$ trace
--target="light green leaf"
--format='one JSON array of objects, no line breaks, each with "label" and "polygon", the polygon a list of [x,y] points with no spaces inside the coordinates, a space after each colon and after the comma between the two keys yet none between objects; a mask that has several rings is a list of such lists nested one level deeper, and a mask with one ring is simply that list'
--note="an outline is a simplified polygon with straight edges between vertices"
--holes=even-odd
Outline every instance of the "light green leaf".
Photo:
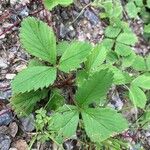
[{"label": "light green leaf", "polygon": [[137,16],[138,10],[135,4],[133,3],[135,2],[128,2],[126,6],[125,7],[129,17],[132,18],[136,18]]},{"label": "light green leaf", "polygon": [[86,42],[74,41],[72,42],[71,42],[69,46],[63,54],[61,58],[60,57],[59,68],[60,70],[65,72],[68,73],[68,72],[76,69],[79,68],[81,63],[85,61],[87,56],[88,56],[90,52],[92,47],[91,46],[90,44]]},{"label": "light green leaf", "polygon": [[105,36],[110,38],[114,38],[117,37],[121,30],[121,29],[116,27],[110,26],[108,26],[105,31]]},{"label": "light green leaf", "polygon": [[67,139],[76,134],[76,131],[79,119],[79,114],[75,106],[64,105],[64,106],[59,109],[57,113],[55,113],[52,117],[52,125],[49,127],[53,130],[57,132],[57,136],[59,137],[60,135],[62,138],[62,135],[64,139]]},{"label": "light green leaf", "polygon": [[57,89],[53,89],[51,92],[51,95],[49,100],[47,104],[46,105],[45,109],[48,110],[55,110],[64,105],[65,99],[62,95],[61,91]]},{"label": "light green leaf", "polygon": [[112,48],[114,44],[114,40],[107,38],[105,38],[101,43],[101,45],[106,47],[107,51],[110,51]]},{"label": "light green leaf", "polygon": [[126,56],[130,55],[132,51],[131,47],[124,44],[118,43],[116,43],[115,47],[115,51],[118,55],[122,56]]},{"label": "light green leaf", "polygon": [[133,84],[139,87],[146,89],[150,89],[150,76],[146,75],[141,75],[137,77],[137,78],[133,80],[132,84]]},{"label": "light green leaf", "polygon": [[44,66],[44,63],[38,59],[31,59],[29,62],[28,67],[43,66]]},{"label": "light green leaf", "polygon": [[146,33],[150,33],[150,24],[146,25],[144,25],[144,32]]},{"label": "light green leaf", "polygon": [[127,45],[131,45],[134,46],[136,42],[137,44],[138,40],[135,34],[133,33],[122,33],[118,36],[117,41],[119,42]]},{"label": "light green leaf", "polygon": [[66,6],[74,2],[72,1],[74,0],[44,0],[44,4],[47,9],[51,10],[56,6],[60,4],[61,5],[65,5]]},{"label": "light green leaf", "polygon": [[106,108],[89,108],[85,110],[82,112],[82,116],[85,128],[85,130],[88,136],[91,140],[91,141],[100,143],[100,142],[105,140],[110,137],[114,136],[119,133],[122,132],[128,128],[128,124],[126,120],[118,113],[114,110]]},{"label": "light green leaf", "polygon": [[49,26],[45,23],[37,19],[32,17],[27,17],[29,18],[24,19],[22,23],[21,24],[20,34],[20,38],[22,45],[26,50],[28,52],[32,55],[40,58],[53,64],[57,63],[56,62],[56,39],[53,31],[52,28],[48,27]]},{"label": "light green leaf", "polygon": [[146,63],[143,57],[138,55],[137,55],[132,65],[133,69],[137,70],[138,71],[145,71],[146,69]]},{"label": "light green leaf", "polygon": [[137,6],[141,7],[145,4],[143,4],[143,0],[134,0]]},{"label": "light green leaf", "polygon": [[119,69],[114,66],[110,67],[109,69],[113,72],[114,76],[113,83],[116,85],[120,85],[130,83],[131,82],[131,78],[127,72],[123,72],[123,71]]},{"label": "light green leaf", "polygon": [[117,53],[114,51],[109,51],[107,55],[106,60],[108,63],[113,64],[119,60],[118,57]]},{"label": "light green leaf", "polygon": [[17,75],[12,82],[12,89],[14,93],[21,93],[28,92],[32,90],[43,89],[44,87],[48,87],[48,86],[53,84],[53,83],[56,78],[56,69],[51,67],[41,66],[36,66],[34,67],[30,67],[24,70]]},{"label": "light green leaf", "polygon": [[150,8],[150,0],[147,0],[147,7]]},{"label": "light green leaf", "polygon": [[75,98],[78,104],[81,106],[90,104],[90,103],[99,101],[101,97],[105,96],[107,92],[111,85],[113,78],[113,74],[106,69],[107,70],[102,70],[98,72],[97,72],[87,80],[83,83],[81,87],[79,87],[76,93]]},{"label": "light green leaf", "polygon": [[146,59],[146,66],[149,72],[150,70],[150,54],[149,54]]},{"label": "light green leaf", "polygon": [[94,47],[92,52],[91,55],[90,54],[85,64],[86,65],[86,69],[90,72],[93,72],[91,71],[96,70],[96,68],[100,66],[104,61],[106,59],[107,51],[105,47],[100,44],[98,44],[98,45]]},{"label": "light green leaf", "polygon": [[10,101],[11,105],[17,114],[23,116],[29,115],[32,111],[34,107],[35,107],[37,102],[41,100],[47,96],[47,91],[45,90],[41,90],[43,91],[37,90],[39,91],[32,91],[28,93],[27,92],[25,93],[20,94],[16,95],[13,96]]},{"label": "light green leaf", "polygon": [[57,52],[58,56],[62,56],[62,55],[69,46],[71,44],[67,41],[61,41],[63,42],[59,42],[56,48],[57,50]]},{"label": "light green leaf", "polygon": [[145,94],[139,87],[132,84],[131,85],[129,92],[129,95],[130,99],[133,103],[135,107],[144,108],[146,104],[147,99]]},{"label": "light green leaf", "polygon": [[122,67],[124,68],[129,67],[133,64],[134,60],[135,62],[136,54],[132,51],[130,55],[122,58]]}]

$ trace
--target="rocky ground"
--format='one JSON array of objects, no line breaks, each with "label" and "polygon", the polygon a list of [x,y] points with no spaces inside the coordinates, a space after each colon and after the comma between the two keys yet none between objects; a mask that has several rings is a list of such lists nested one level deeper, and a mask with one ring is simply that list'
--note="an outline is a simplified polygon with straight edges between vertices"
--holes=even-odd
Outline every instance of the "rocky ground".
[{"label": "rocky ground", "polygon": [[[94,44],[100,42],[104,36],[103,32],[106,24],[100,20],[99,14],[99,10],[89,5],[90,0],[81,0],[77,2],[73,5],[67,8],[60,7],[51,12],[44,10],[40,0],[33,0],[29,2],[28,0],[22,0],[22,2],[17,2],[17,0],[0,0],[0,150],[27,150],[27,144],[35,133],[34,122],[34,115],[32,114],[26,118],[17,118],[17,117],[9,105],[9,100],[11,97],[11,90],[10,85],[11,81],[16,74],[26,67],[29,57],[23,49],[21,48],[18,36],[19,31],[20,23],[22,19],[28,16],[35,16],[47,22],[50,26],[54,26],[53,27],[57,36],[57,40],[70,40],[75,38],[83,41],[88,40]],[[150,51],[150,47],[144,41],[141,36],[142,30],[142,22],[140,19],[133,22],[129,22],[135,33],[139,36],[140,42],[136,45],[135,50],[140,54],[144,55]],[[129,135],[134,134],[133,131],[127,132],[125,138],[129,141],[135,146],[132,147],[139,147],[144,144],[146,148],[150,147],[150,131],[143,131],[137,132],[136,136],[136,142],[131,139]],[[110,106],[120,110],[124,104],[124,100],[122,100],[117,90],[115,89],[115,91],[110,101]],[[34,149],[41,150],[51,149],[51,145],[49,142],[42,144],[37,142],[34,146]],[[65,147],[69,150],[73,149],[72,144],[76,145],[76,141],[67,141]],[[132,118],[133,115],[136,114],[136,110],[132,109],[126,115]]]}]

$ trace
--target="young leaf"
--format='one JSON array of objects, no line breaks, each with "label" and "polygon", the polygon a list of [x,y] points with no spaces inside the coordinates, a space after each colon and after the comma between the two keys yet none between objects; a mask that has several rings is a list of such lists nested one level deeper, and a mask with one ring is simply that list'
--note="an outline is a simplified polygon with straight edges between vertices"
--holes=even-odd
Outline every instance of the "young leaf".
[{"label": "young leaf", "polygon": [[37,90],[39,91],[32,91],[28,93],[26,92],[27,93],[23,93],[16,95],[15,95],[12,97],[10,102],[12,106],[17,114],[22,116],[29,115],[31,113],[37,102],[46,97],[47,93],[47,91],[45,90],[41,90],[43,91]]},{"label": "young leaf", "polygon": [[139,87],[132,84],[131,85],[129,92],[129,95],[130,99],[133,103],[135,107],[144,108],[146,104],[147,99],[145,94]]},{"label": "young leaf", "polygon": [[126,56],[130,55],[132,51],[131,47],[124,44],[119,43],[117,42],[115,46],[115,51],[118,55],[122,56]]},{"label": "young leaf", "polygon": [[83,122],[84,122],[85,130],[88,136],[90,137],[91,141],[100,143],[102,141],[106,140],[106,139],[119,133],[122,132],[128,128],[128,125],[126,120],[118,113],[114,110],[106,108],[88,108],[82,112]]},{"label": "young leaf", "polygon": [[120,28],[111,26],[108,26],[105,31],[105,36],[111,38],[116,38],[117,37],[121,30]]},{"label": "young leaf", "polygon": [[70,43],[69,48],[68,46],[66,50],[63,54],[60,60],[59,64],[59,68],[60,70],[65,72],[67,73],[72,70],[76,70],[75,69],[80,67],[80,63],[84,62],[86,57],[88,56],[91,50],[91,45],[86,42],[74,41]]},{"label": "young leaf", "polygon": [[57,63],[56,62],[56,39],[53,31],[52,28],[48,27],[49,26],[45,23],[37,19],[32,17],[27,17],[29,18],[24,19],[22,23],[21,24],[20,34],[20,38],[22,45],[26,50],[28,52],[32,55],[40,58],[53,64]]},{"label": "young leaf", "polygon": [[80,106],[86,105],[86,106],[91,103],[94,102],[99,101],[101,97],[105,96],[106,94],[106,93],[110,87],[113,79],[113,74],[106,69],[107,70],[102,70],[98,72],[97,72],[91,77],[83,83],[81,87],[79,87],[75,96],[75,98],[77,102]]},{"label": "young leaf", "polygon": [[133,84],[139,87],[146,89],[150,89],[150,76],[145,75],[141,75],[139,76],[135,79],[133,80],[132,84]]},{"label": "young leaf", "polygon": [[17,75],[12,82],[12,89],[14,93],[21,93],[28,92],[32,90],[43,89],[44,87],[48,87],[48,86],[53,84],[53,83],[56,78],[56,69],[51,67],[43,66],[37,66],[33,67],[30,67],[24,70]]},{"label": "young leaf", "polygon": [[133,33],[122,33],[118,36],[117,40],[118,42],[128,45],[132,45],[133,47],[135,43],[139,41],[138,40],[135,34]]},{"label": "young leaf", "polygon": [[85,64],[86,65],[86,69],[90,72],[93,72],[91,71],[96,70],[96,68],[102,64],[106,58],[107,52],[106,48],[100,44],[96,46],[95,46],[91,54],[91,56],[90,54]]},{"label": "young leaf", "polygon": [[79,119],[79,114],[75,106],[64,105],[63,107],[59,108],[58,112],[53,115],[52,118],[52,125],[50,127],[52,130],[57,131],[58,136],[63,136],[64,139],[67,139],[74,135],[75,135],[75,134],[77,127]]},{"label": "young leaf", "polygon": [[48,103],[46,104],[46,108],[44,109],[49,110],[55,110],[62,106],[63,105],[64,105],[65,100],[61,93],[61,91],[57,89],[54,89],[53,91],[52,89],[51,96]]}]

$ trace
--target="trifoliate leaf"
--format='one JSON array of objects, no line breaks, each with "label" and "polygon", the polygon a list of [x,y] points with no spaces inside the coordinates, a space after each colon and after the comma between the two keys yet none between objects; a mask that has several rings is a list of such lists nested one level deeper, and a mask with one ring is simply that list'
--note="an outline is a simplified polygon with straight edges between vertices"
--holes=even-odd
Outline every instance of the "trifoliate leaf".
[{"label": "trifoliate leaf", "polygon": [[146,64],[145,59],[141,56],[139,56],[137,55],[132,65],[133,69],[137,70],[138,71],[145,71],[146,69]]},{"label": "trifoliate leaf", "polygon": [[116,43],[115,47],[115,51],[118,55],[123,56],[129,56],[130,55],[132,51],[131,47],[124,44],[118,43]]},{"label": "trifoliate leaf", "polygon": [[113,74],[106,69],[107,70],[102,70],[98,72],[97,72],[86,81],[83,83],[81,87],[79,87],[75,96],[75,98],[77,102],[80,106],[86,105],[86,106],[91,103],[94,102],[96,102],[100,100],[100,98],[106,95],[106,93],[110,87],[113,79]]},{"label": "trifoliate leaf", "polygon": [[110,38],[114,38],[117,37],[121,30],[121,29],[116,27],[110,26],[108,26],[105,31],[105,36]]},{"label": "trifoliate leaf", "polygon": [[133,3],[135,2],[128,2],[126,6],[125,7],[129,17],[132,18],[136,18],[137,16],[138,10],[135,4]]},{"label": "trifoliate leaf", "polygon": [[145,94],[139,87],[132,84],[131,85],[129,92],[129,95],[130,99],[133,103],[135,107],[144,108],[146,104],[147,99]]},{"label": "trifoliate leaf", "polygon": [[63,96],[62,95],[61,91],[57,89],[55,89],[51,91],[51,95],[49,100],[47,104],[46,105],[45,109],[48,110],[55,110],[64,105],[65,100]]},{"label": "trifoliate leaf", "polygon": [[89,54],[91,50],[91,45],[88,43],[86,42],[74,41],[70,43],[69,47],[67,47],[66,51],[65,51],[60,59],[59,65],[59,69],[62,71],[63,71],[67,73],[72,70],[74,70],[80,67],[80,63],[84,62],[86,58]]},{"label": "trifoliate leaf", "polygon": [[117,40],[118,42],[128,45],[133,45],[134,46],[137,41],[138,43],[138,40],[135,34],[133,33],[122,33],[118,36]]},{"label": "trifoliate leaf", "polygon": [[72,1],[74,0],[44,0],[44,4],[47,9],[51,10],[56,6],[60,4],[61,5],[65,5],[66,6],[74,2]]},{"label": "trifoliate leaf", "polygon": [[35,106],[37,102],[46,97],[47,93],[47,91],[45,90],[41,90],[43,91],[37,90],[39,91],[32,91],[28,93],[27,92],[25,93],[20,94],[16,95],[15,95],[12,97],[10,102],[15,111],[18,115],[25,116],[30,114]]},{"label": "trifoliate leaf", "polygon": [[85,64],[86,65],[86,69],[90,72],[94,71],[92,70],[96,70],[96,68],[100,66],[104,61],[106,59],[107,51],[105,47],[100,44],[96,46],[95,46],[93,50],[89,56]]},{"label": "trifoliate leaf", "polygon": [[133,84],[139,87],[146,89],[150,89],[150,76],[148,75],[141,75],[139,76],[135,79],[133,80],[132,84]]},{"label": "trifoliate leaf", "polygon": [[114,110],[106,108],[88,108],[82,112],[82,116],[85,129],[86,133],[91,140],[91,141],[100,143],[100,142],[105,140],[110,137],[114,136],[119,133],[122,132],[128,128],[128,124],[126,120],[118,113]]},{"label": "trifoliate leaf", "polygon": [[29,18],[24,19],[22,23],[21,24],[20,37],[22,45],[25,49],[28,52],[32,55],[40,58],[53,64],[57,63],[56,62],[56,39],[53,31],[52,28],[48,27],[49,26],[45,23],[37,19],[32,17],[27,17]]},{"label": "trifoliate leaf", "polygon": [[32,90],[43,89],[44,87],[48,87],[48,86],[53,84],[53,83],[56,78],[56,69],[51,67],[41,66],[36,66],[34,67],[30,67],[24,70],[17,75],[12,82],[12,89],[14,93],[21,93],[28,92]]},{"label": "trifoliate leaf", "polygon": [[53,130],[57,132],[58,136],[62,136],[65,139],[67,139],[76,134],[76,131],[79,119],[79,114],[75,106],[64,105],[63,107],[59,109],[57,113],[55,113],[52,117],[52,125],[49,127]]}]

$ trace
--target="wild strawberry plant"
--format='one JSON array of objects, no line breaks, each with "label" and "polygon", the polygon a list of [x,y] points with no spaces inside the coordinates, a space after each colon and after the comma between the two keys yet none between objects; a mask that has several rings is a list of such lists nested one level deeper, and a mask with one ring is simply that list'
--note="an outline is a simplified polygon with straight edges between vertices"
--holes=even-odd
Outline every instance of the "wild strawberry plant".
[{"label": "wild strawberry plant", "polygon": [[22,45],[27,52],[36,57],[36,59],[30,61],[28,67],[17,75],[12,82],[13,96],[11,100],[11,103],[17,113],[21,115],[27,115],[34,110],[39,109],[40,105],[44,106],[45,109],[52,112],[51,119],[47,121],[49,131],[57,141],[62,141],[69,138],[75,134],[78,128],[84,128],[86,134],[93,142],[98,143],[127,129],[128,125],[127,121],[122,116],[114,110],[103,106],[98,106],[103,99],[106,99],[106,95],[113,82],[113,74],[111,69],[97,69],[102,62],[100,52],[106,50],[104,46],[97,45],[93,47],[87,42],[73,41],[69,43],[65,41],[60,43],[56,43],[56,38],[52,28],[48,27],[45,23],[33,17],[29,17],[22,22],[20,33],[20,38]]},{"label": "wild strawberry plant", "polygon": [[[111,108],[107,107],[109,91],[112,86],[120,87],[124,88],[125,93],[123,96],[131,103],[133,107],[141,109],[144,115],[138,120],[138,123],[144,125],[150,121],[149,116],[149,107],[146,105],[148,101],[148,95],[150,87],[150,55],[144,57],[139,55],[134,52],[134,46],[139,40],[128,24],[123,18],[124,11],[120,1],[111,1],[113,0],[105,1],[94,1],[101,7],[103,11],[100,15],[101,19],[104,19],[108,24],[105,30],[105,36],[102,42],[93,46],[89,43],[75,40],[70,42],[66,41],[58,42],[52,28],[45,23],[33,17],[29,17],[22,22],[20,32],[20,40],[24,49],[32,56],[27,68],[25,69],[16,76],[12,82],[13,96],[11,100],[11,104],[18,115],[26,115],[36,111],[36,129],[39,134],[35,137],[38,139],[44,141],[50,139],[59,144],[75,135],[80,131],[84,138],[81,140],[93,143],[95,148],[100,149],[104,146],[108,148],[112,147],[118,149],[122,149],[122,146],[127,148],[125,143],[112,137],[128,129],[128,123],[121,114]],[[139,1],[134,0],[126,4],[125,10],[131,18],[139,13],[130,12],[131,5],[141,6]],[[65,5],[72,3],[72,1],[56,1],[56,2],[45,0],[45,4],[50,10],[58,4]],[[145,25],[145,31],[149,34],[149,25]],[[47,116],[47,112],[51,112],[51,114]]]}]

